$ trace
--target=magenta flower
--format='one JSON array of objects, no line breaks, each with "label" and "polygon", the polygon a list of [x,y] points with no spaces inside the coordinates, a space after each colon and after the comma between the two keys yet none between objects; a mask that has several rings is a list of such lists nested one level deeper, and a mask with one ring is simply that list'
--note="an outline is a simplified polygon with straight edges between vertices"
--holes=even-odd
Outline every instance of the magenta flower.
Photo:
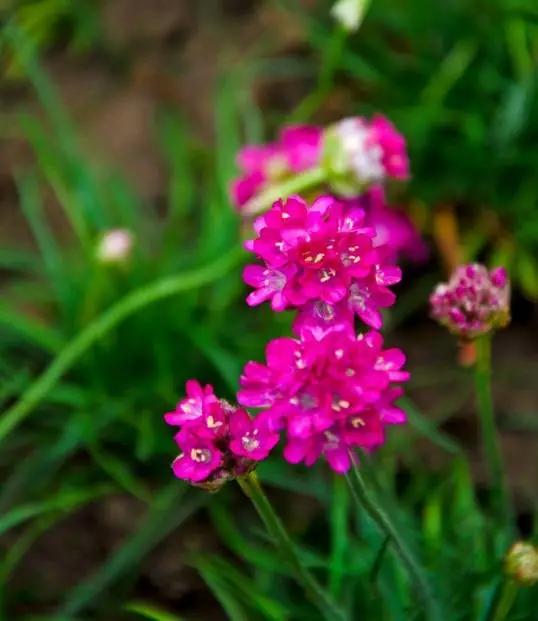
[{"label": "magenta flower", "polygon": [[305,332],[301,339],[281,338],[271,341],[266,348],[266,364],[250,362],[244,367],[238,399],[243,406],[262,409],[269,428],[275,431],[286,430],[287,441],[283,456],[291,463],[303,462],[311,466],[322,454],[336,472],[345,472],[351,464],[350,452],[355,446],[369,451],[384,443],[385,425],[405,422],[405,414],[393,402],[401,394],[397,384],[407,380],[409,375],[402,369],[406,356],[398,349],[382,350],[383,343],[381,335],[375,331],[358,337],[348,330],[331,329],[319,334]]},{"label": "magenta flower", "polygon": [[172,467],[175,475],[179,478],[213,491],[217,490],[227,481],[247,473],[254,468],[256,463],[266,458],[279,439],[279,435],[268,423],[264,414],[252,420],[248,413],[216,397],[211,386],[202,387],[196,380],[189,380],[186,386],[187,398],[179,402],[176,411],[165,415],[165,421],[172,426],[180,425],[182,429],[174,436],[181,453],[174,461]]},{"label": "magenta flower", "polygon": [[392,262],[396,262],[403,258],[416,263],[426,261],[428,254],[428,248],[415,226],[403,210],[387,205],[384,188],[380,185],[374,185],[358,198],[351,199],[345,203],[350,207],[361,208],[365,211],[365,222],[375,230],[374,246],[385,248],[385,258]]},{"label": "magenta flower", "polygon": [[264,261],[264,266],[246,266],[244,280],[256,289],[247,297],[247,304],[254,306],[268,299],[276,312],[292,307],[299,309],[299,316],[295,324],[297,329],[325,329],[347,321],[352,324],[353,314],[359,316],[365,323],[377,329],[382,326],[382,318],[379,309],[391,306],[396,298],[388,287],[398,282],[401,277],[400,269],[385,262],[385,250],[374,246],[375,230],[365,225],[365,214],[363,208],[347,205],[329,196],[317,198],[310,208],[300,197],[291,197],[286,202],[279,201],[265,214],[257,218],[254,227],[258,237],[247,242],[246,247]]},{"label": "magenta flower", "polygon": [[488,271],[486,267],[476,263],[458,267],[447,283],[439,284],[430,297],[431,311],[433,317],[452,332],[466,339],[473,339],[492,330],[505,326],[509,322],[510,316],[509,302],[510,294],[509,280],[505,268],[499,267]]},{"label": "magenta flower", "polygon": [[270,184],[318,165],[320,159],[322,138],[322,129],[314,126],[303,125],[286,127],[281,132],[277,141],[266,145],[250,145],[243,148],[239,153],[237,163],[242,173],[240,177],[231,184],[231,197],[235,207],[239,210],[251,199]]},{"label": "magenta flower", "polygon": [[404,180],[409,177],[409,164],[404,137],[398,132],[390,121],[381,115],[377,115],[370,121],[362,117],[355,117],[343,119],[328,129],[325,134],[323,160],[328,173],[329,181],[338,193],[344,196],[354,196],[372,184],[378,184],[389,178]]},{"label": "magenta flower", "polygon": [[178,403],[175,411],[165,414],[164,417],[166,423],[173,426],[180,426],[193,421],[198,421],[211,404],[219,403],[217,397],[214,395],[212,386],[208,385],[204,387],[195,380],[190,380],[186,382],[186,398]]}]

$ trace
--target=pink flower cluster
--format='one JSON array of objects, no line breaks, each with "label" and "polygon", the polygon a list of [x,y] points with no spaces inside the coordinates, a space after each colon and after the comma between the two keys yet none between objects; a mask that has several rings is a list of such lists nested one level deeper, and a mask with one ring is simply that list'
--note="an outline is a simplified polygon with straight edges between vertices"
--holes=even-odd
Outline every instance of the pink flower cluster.
[{"label": "pink flower cluster", "polygon": [[[325,130],[310,126],[285,127],[274,144],[245,147],[238,156],[243,175],[232,186],[232,198],[240,211],[262,192],[293,176],[332,189],[338,196],[320,195],[320,188],[309,187],[317,197],[311,205],[297,195],[278,200],[254,222],[255,237],[245,244],[261,263],[245,266],[244,281],[254,288],[246,300],[252,306],[268,301],[274,311],[296,310],[293,328],[296,338],[276,338],[266,346],[266,364],[248,361],[241,376],[238,403],[260,411],[255,417],[217,398],[210,386],[203,387],[193,380],[187,383],[187,395],[165,419],[168,424],[181,427],[175,438],[181,453],[172,466],[177,477],[214,491],[226,481],[246,474],[274,448],[282,433],[287,437],[283,455],[288,462],[311,465],[322,456],[337,473],[347,472],[353,462],[353,449],[373,450],[384,442],[386,425],[405,423],[405,413],[394,404],[402,391],[400,384],[408,379],[403,351],[383,348],[383,339],[379,333],[383,320],[381,310],[395,304],[395,293],[389,288],[401,280],[401,270],[394,263],[401,252],[417,259],[424,257],[424,245],[406,215],[387,207],[381,183],[388,177],[404,179],[410,174],[404,139],[389,121],[379,115],[369,122],[361,118],[347,119]],[[372,330],[357,336],[356,324],[359,319]],[[300,176],[312,168],[313,174]]]},{"label": "pink flower cluster", "polygon": [[239,152],[237,163],[242,172],[242,176],[233,183],[231,189],[232,200],[239,210],[251,199],[269,184],[283,179],[289,176],[317,166],[321,156],[323,130],[319,127],[304,125],[285,127],[281,132],[277,141],[266,145],[248,145]]},{"label": "pink flower cluster", "polygon": [[189,380],[186,385],[186,398],[177,404],[175,411],[165,414],[165,423],[181,428],[175,436],[175,440],[181,452],[172,465],[174,474],[179,478],[213,491],[217,490],[227,481],[247,473],[252,470],[257,462],[266,458],[279,439],[279,435],[272,430],[267,417],[262,415],[252,419],[245,410],[234,407],[214,394],[212,386],[208,385],[204,387],[194,380]]},{"label": "pink flower cluster", "polygon": [[384,116],[376,115],[369,121],[362,117],[347,118],[325,129],[315,126],[302,125],[283,128],[276,142],[263,145],[246,145],[239,153],[237,162],[242,174],[231,185],[231,198],[236,208],[240,211],[253,199],[266,189],[296,175],[315,168],[324,170],[325,181],[318,187],[311,189],[314,195],[321,195],[324,185],[338,196],[344,196],[359,203],[366,211],[366,223],[376,229],[376,241],[382,241],[390,248],[395,259],[403,256],[412,261],[423,261],[427,255],[425,245],[414,225],[404,212],[388,206],[382,184],[388,178],[403,180],[409,178],[409,162],[404,138]]},{"label": "pink flower cluster", "polygon": [[258,236],[245,245],[263,261],[263,265],[248,265],[244,272],[244,280],[256,289],[247,298],[248,305],[256,305],[269,299],[273,310],[280,311],[289,308],[299,309],[296,325],[297,331],[346,325],[353,330],[353,316],[357,315],[369,326],[378,329],[382,326],[381,308],[392,306],[396,295],[387,287],[401,280],[401,272],[399,268],[385,261],[385,252],[383,246],[374,247],[375,230],[365,225],[365,211],[359,207],[349,207],[330,196],[319,198],[310,206],[299,197],[292,197],[285,201],[277,201],[270,210],[256,220],[254,227]]},{"label": "pink flower cluster", "polygon": [[318,337],[312,334],[304,334],[301,339],[279,338],[270,342],[266,349],[266,365],[250,361],[244,368],[238,400],[244,406],[261,409],[271,428],[286,431],[287,441],[283,456],[290,462],[311,465],[323,454],[334,471],[341,473],[348,471],[353,458],[351,452],[354,447],[370,450],[383,444],[385,425],[405,423],[405,413],[392,403],[401,395],[401,388],[395,384],[408,380],[408,373],[402,370],[405,360],[404,354],[398,349],[382,350],[383,340],[377,331],[358,336],[346,330],[333,329]]},{"label": "pink flower cluster", "polygon": [[510,318],[509,300],[510,294],[509,280],[505,268],[499,267],[490,271],[484,266],[476,263],[458,267],[447,283],[439,284],[430,297],[431,311],[433,317],[452,332],[466,339],[472,339],[507,324]]}]

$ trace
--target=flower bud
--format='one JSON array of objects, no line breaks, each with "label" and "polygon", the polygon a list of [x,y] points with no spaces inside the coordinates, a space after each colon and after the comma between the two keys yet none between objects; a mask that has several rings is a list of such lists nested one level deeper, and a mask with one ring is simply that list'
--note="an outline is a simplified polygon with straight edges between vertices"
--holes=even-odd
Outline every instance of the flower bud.
[{"label": "flower bud", "polygon": [[467,339],[472,339],[496,329],[506,326],[510,319],[509,299],[510,295],[509,280],[505,269],[501,267],[489,271],[481,264],[470,264],[458,267],[448,282],[439,284],[430,297],[431,312],[434,319],[446,327],[453,333]]},{"label": "flower bud", "polygon": [[104,264],[117,264],[122,263],[128,260],[131,254],[134,243],[134,236],[128,229],[112,229],[104,233],[98,244],[96,252],[97,259]]},{"label": "flower bud", "polygon": [[505,573],[523,586],[530,586],[538,582],[538,547],[528,542],[519,541],[513,544],[506,555],[505,562]]},{"label": "flower bud", "polygon": [[331,10],[331,14],[333,17],[346,31],[351,32],[358,30],[363,20],[370,1],[371,0],[338,0],[333,6]]}]

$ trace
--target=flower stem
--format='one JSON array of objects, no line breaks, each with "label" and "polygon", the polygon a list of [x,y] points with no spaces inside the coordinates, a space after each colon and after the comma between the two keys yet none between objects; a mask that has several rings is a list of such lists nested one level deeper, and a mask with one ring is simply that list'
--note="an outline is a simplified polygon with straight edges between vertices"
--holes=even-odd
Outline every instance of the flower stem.
[{"label": "flower stem", "polygon": [[505,579],[500,587],[498,596],[488,615],[487,616],[486,621],[504,621],[511,609],[516,599],[519,587],[515,581],[510,579]]},{"label": "flower stem", "polygon": [[251,501],[284,560],[293,572],[297,580],[303,587],[308,597],[327,621],[347,621],[347,615],[332,600],[300,560],[294,545],[289,535],[262,488],[256,474],[252,472],[246,476],[237,479],[244,493]]},{"label": "flower stem", "polygon": [[380,504],[373,490],[373,486],[368,486],[362,474],[354,464],[351,472],[346,477],[353,496],[357,503],[365,510],[381,531],[390,539],[396,553],[415,584],[427,611],[427,618],[431,621],[439,621],[443,618],[437,601],[433,594],[425,571],[402,535],[386,511]]},{"label": "flower stem", "polygon": [[345,482],[340,475],[334,473],[333,482],[333,495],[331,505],[330,521],[331,527],[331,552],[329,582],[329,589],[332,596],[336,597],[340,594],[345,567],[347,549],[348,547],[348,523],[349,497]]},{"label": "flower stem", "polygon": [[151,304],[190,289],[200,287],[220,278],[239,262],[243,253],[234,248],[230,253],[207,265],[183,274],[163,278],[133,291],[101,314],[67,344],[39,377],[30,386],[13,406],[4,413],[0,420],[0,441],[24,420],[60,379],[89,348],[124,319]]},{"label": "flower stem", "polygon": [[299,174],[294,175],[281,183],[275,185],[271,185],[264,191],[250,200],[241,210],[243,214],[252,215],[265,211],[278,199],[287,199],[290,195],[302,192],[322,183],[326,178],[326,173],[323,168],[320,167],[307,170]]},{"label": "flower stem", "polygon": [[495,423],[493,403],[491,388],[491,336],[487,334],[476,340],[477,357],[475,367],[475,385],[478,413],[480,420],[483,443],[493,490],[495,508],[501,516],[503,522],[506,522],[509,515],[507,493],[505,481],[502,456]]}]

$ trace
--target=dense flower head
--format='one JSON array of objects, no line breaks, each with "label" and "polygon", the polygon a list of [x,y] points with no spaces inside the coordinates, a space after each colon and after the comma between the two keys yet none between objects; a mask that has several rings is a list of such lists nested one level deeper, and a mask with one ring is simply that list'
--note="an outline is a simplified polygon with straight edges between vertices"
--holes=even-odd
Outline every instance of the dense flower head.
[{"label": "dense flower head", "polygon": [[367,451],[379,446],[384,442],[386,425],[405,423],[405,413],[393,403],[401,394],[399,383],[408,380],[408,373],[402,370],[406,358],[400,349],[384,349],[381,335],[374,331],[357,336],[349,331],[334,328],[319,335],[304,333],[301,339],[278,338],[270,342],[266,349],[266,364],[250,361],[244,368],[238,399],[243,406],[261,409],[271,430],[286,432],[287,440],[283,456],[291,463],[303,462],[310,466],[321,456],[325,457],[334,471],[342,473],[349,469],[352,458],[350,452],[355,446]]},{"label": "dense flower head", "polygon": [[269,422],[264,415],[252,419],[245,410],[232,406],[224,400],[217,398],[211,385],[201,386],[196,380],[189,380],[186,385],[186,397],[178,403],[175,410],[164,415],[168,425],[180,427],[179,432],[174,436],[181,453],[174,461],[172,467],[176,477],[210,490],[217,490],[228,480],[245,474],[254,468],[256,463],[266,458],[273,447],[278,443],[279,435],[270,428]]},{"label": "dense flower head", "polygon": [[404,138],[389,120],[380,115],[375,115],[370,122],[362,117],[354,117],[343,119],[328,129],[325,134],[323,160],[329,175],[329,181],[339,193],[345,196],[353,196],[370,185],[380,183],[389,178],[404,180],[409,177],[409,162]]},{"label": "dense flower head", "polygon": [[256,220],[253,225],[258,237],[247,242],[245,246],[259,257],[265,264],[246,266],[244,273],[245,282],[256,289],[247,298],[248,305],[257,305],[268,299],[276,312],[289,308],[299,309],[299,318],[295,325],[307,329],[311,323],[317,329],[319,321],[328,329],[345,321],[353,331],[353,318],[356,314],[368,325],[376,329],[382,326],[381,308],[392,306],[396,297],[388,287],[401,279],[401,270],[386,261],[386,248],[374,246],[375,230],[365,224],[365,211],[359,207],[346,205],[330,196],[319,197],[311,206],[299,197],[291,197],[286,201],[277,201],[270,210]]},{"label": "dense flower head", "polygon": [[489,271],[485,266],[476,263],[461,266],[455,270],[448,283],[439,284],[431,295],[430,300],[432,316],[452,332],[466,339],[472,339],[507,324],[510,318],[509,300],[510,296],[509,280],[505,268],[501,267],[495,268]]},{"label": "dense flower head", "polygon": [[277,141],[264,145],[246,145],[238,154],[237,163],[242,173],[240,177],[232,183],[231,192],[231,197],[235,207],[239,210],[250,200],[269,185],[318,165],[320,158],[323,132],[321,128],[314,126],[298,125],[285,127],[281,132]]}]

